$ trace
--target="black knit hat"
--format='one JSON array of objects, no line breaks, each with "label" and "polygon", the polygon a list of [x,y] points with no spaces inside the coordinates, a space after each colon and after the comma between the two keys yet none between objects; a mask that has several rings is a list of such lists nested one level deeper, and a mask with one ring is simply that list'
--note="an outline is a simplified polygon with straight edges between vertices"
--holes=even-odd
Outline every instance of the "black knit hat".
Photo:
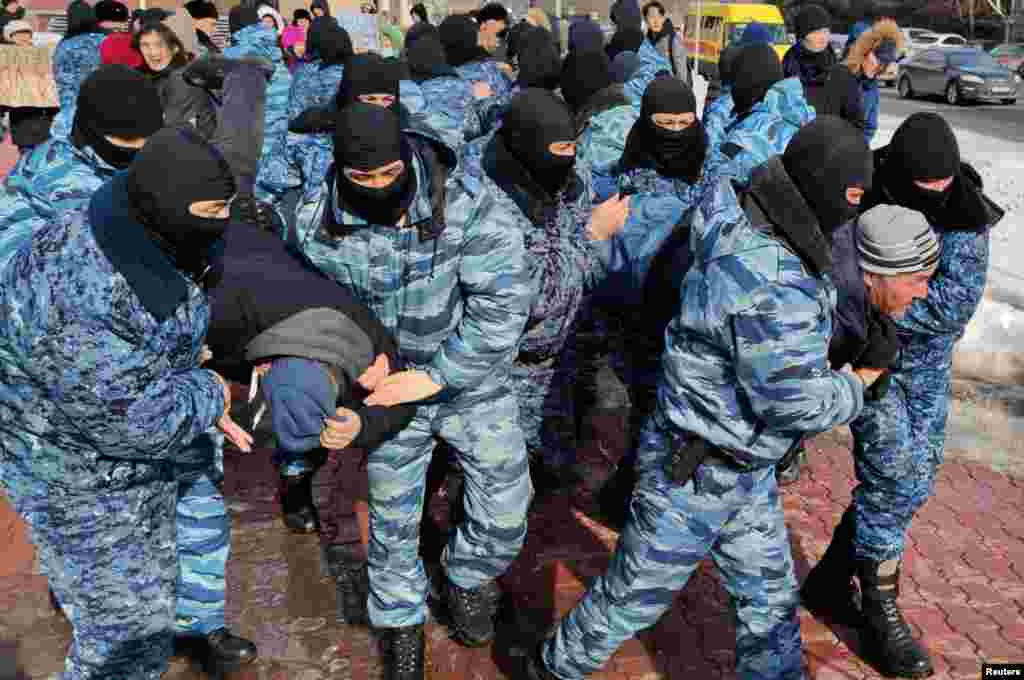
[{"label": "black knit hat", "polygon": [[229,17],[229,30],[232,35],[249,26],[260,24],[260,18],[257,9],[254,7],[238,5],[230,10]]},{"label": "black knit hat", "polygon": [[809,34],[820,29],[830,28],[831,24],[831,17],[827,11],[822,6],[812,4],[802,7],[794,21],[794,26],[797,40],[801,40]]},{"label": "black knit hat", "polygon": [[956,137],[946,120],[936,113],[920,112],[910,116],[898,127],[890,142],[887,161],[895,166],[910,180],[931,180],[951,177],[957,174],[960,168],[960,152]]},{"label": "black knit hat", "polygon": [[763,99],[769,88],[784,78],[784,72],[776,52],[771,46],[760,43],[743,47],[731,64],[732,84],[732,93],[736,114],[747,113],[751,108]]},{"label": "black knit hat", "polygon": [[149,137],[163,126],[163,110],[158,92],[153,82],[138,71],[122,65],[105,65],[93,72],[83,81],[77,100],[76,115],[87,121],[98,133],[129,139]]},{"label": "black knit hat", "polygon": [[196,20],[207,19],[219,19],[219,11],[214,3],[203,0],[193,0],[185,4],[185,8],[192,18]]},{"label": "black knit hat", "polygon": [[126,5],[116,0],[100,0],[94,7],[95,14],[98,22],[112,22],[125,23],[129,21],[130,17],[130,13]]}]

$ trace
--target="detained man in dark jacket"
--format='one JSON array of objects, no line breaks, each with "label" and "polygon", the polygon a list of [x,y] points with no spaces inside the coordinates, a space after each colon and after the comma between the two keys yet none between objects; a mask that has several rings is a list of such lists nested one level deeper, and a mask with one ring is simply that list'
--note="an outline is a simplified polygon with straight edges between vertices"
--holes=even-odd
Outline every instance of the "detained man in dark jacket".
[{"label": "detained man in dark jacket", "polygon": [[[936,272],[928,282],[927,297],[914,301],[895,322],[902,350],[898,361],[890,371],[892,388],[853,422],[855,472],[859,483],[824,558],[812,572],[807,593],[810,607],[822,605],[821,592],[850,593],[850,580],[856,574],[864,603],[857,621],[861,625],[865,656],[889,676],[919,678],[932,674],[933,666],[925,647],[914,639],[897,603],[905,537],[914,516],[931,495],[936,475],[943,459],[953,351],[983,296],[988,269],[990,231],[1005,213],[983,193],[982,180],[973,167],[961,160],[958,142],[948,123],[938,114],[917,113],[900,125],[888,146],[875,152],[875,185],[862,204],[866,210],[880,204],[896,205],[922,213],[939,237],[941,251]],[[830,610],[855,611],[851,600],[841,597]]]},{"label": "detained man in dark jacket", "polygon": [[856,215],[856,204],[871,181],[871,154],[858,131],[841,120],[825,117],[801,130],[782,158],[774,157],[756,170],[749,194],[740,200],[724,177],[706,193],[691,223],[691,267],[683,279],[679,311],[668,327],[657,404],[640,437],[638,461],[640,478],[627,521],[608,570],[527,661],[530,680],[580,680],[601,668],[625,639],[657,622],[709,552],[718,564],[737,622],[737,676],[744,680],[759,678],[798,680],[804,677],[796,579],[774,467],[795,439],[806,432],[821,432],[854,419],[864,406],[864,391],[881,373],[864,367],[847,373],[829,370],[826,358],[836,292],[831,283],[830,233]]},{"label": "detained man in dark jacket", "polygon": [[[158,679],[167,668],[173,643],[178,572],[175,513],[180,481],[213,464],[214,448],[207,432],[216,425],[245,451],[252,439],[229,418],[230,392],[224,379],[199,364],[210,309],[202,285],[212,247],[227,226],[228,203],[236,191],[231,171],[213,150],[189,131],[166,129],[153,136],[127,172],[114,177],[93,196],[87,210],[67,212],[34,234],[5,267],[0,291],[6,308],[23,310],[4,317],[0,330],[0,382],[4,387],[0,407],[6,422],[0,480],[19,513],[27,520],[53,592],[75,630],[64,675],[83,679],[121,677]],[[234,662],[251,661],[256,649],[246,642],[245,655],[234,655]],[[223,629],[208,640],[216,650],[226,633]]]},{"label": "detained man in dark jacket", "polygon": [[863,105],[860,84],[848,68],[838,60],[829,43],[831,32],[831,17],[824,8],[814,4],[802,7],[795,20],[797,43],[788,50],[783,60],[783,68],[786,78],[798,77],[803,85],[807,101],[815,108],[817,115],[832,115],[841,117],[860,129],[864,127]]},{"label": "detained man in dark jacket", "polygon": [[[288,231],[289,241],[319,270],[350,290],[373,311],[396,340],[407,369],[382,380],[367,404],[387,406],[424,401],[410,426],[372,452],[368,460],[372,536],[369,549],[370,621],[381,632],[386,666],[394,678],[423,678],[428,581],[417,549],[427,467],[438,437],[452,446],[466,475],[466,522],[455,532],[442,557],[445,596],[457,639],[474,646],[493,639],[498,577],[506,570],[525,542],[527,509],[532,495],[525,446],[508,374],[529,312],[531,293],[523,236],[506,211],[488,209],[495,201],[476,176],[456,171],[454,153],[428,130],[400,129],[398,116],[388,108],[358,102],[346,105],[338,115],[333,142],[333,162],[320,182],[307,187]],[[367,256],[382,265],[367,269]]]},{"label": "detained man in dark jacket", "polygon": [[[211,317],[207,343],[214,357],[211,366],[225,368],[225,374],[262,391],[263,403],[269,405],[278,451],[291,458],[325,458],[325,448],[340,449],[351,447],[371,451],[410,423],[416,405],[366,407],[362,402],[379,381],[401,366],[394,340],[370,311],[348,291],[297,259],[277,236],[252,224],[234,223],[226,235],[224,253],[215,264],[220,276],[211,288]],[[303,466],[296,475],[282,468],[282,503],[287,527],[297,531],[313,531],[320,525],[321,541],[329,570],[336,579],[339,623],[366,623],[366,564],[362,546],[347,540],[333,509],[346,499],[334,499],[327,512],[318,515],[312,499],[312,480],[316,469]]]},{"label": "detained man in dark jacket", "polygon": [[213,136],[217,121],[216,110],[208,92],[186,82],[181,73],[189,62],[181,41],[175,33],[163,23],[146,24],[136,36],[135,45],[145,60],[145,72],[156,84],[164,110],[164,122],[166,126],[192,125],[203,138],[208,140]]}]

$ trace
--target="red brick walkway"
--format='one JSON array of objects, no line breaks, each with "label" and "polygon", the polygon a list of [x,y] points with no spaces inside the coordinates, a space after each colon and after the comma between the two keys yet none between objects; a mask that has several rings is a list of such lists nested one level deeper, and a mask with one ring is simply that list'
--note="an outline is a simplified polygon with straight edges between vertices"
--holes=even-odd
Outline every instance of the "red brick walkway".
[{"label": "red brick walkway", "polygon": [[[926,636],[938,668],[937,678],[979,679],[982,660],[1024,661],[1024,481],[996,474],[985,467],[952,461],[943,466],[935,494],[914,523],[906,562],[902,604],[917,634]],[[236,677],[252,679],[379,678],[379,660],[367,631],[333,624],[334,592],[329,582],[321,579],[316,538],[287,535],[277,517],[273,474],[264,451],[248,456],[229,454],[226,490],[234,518],[233,554],[230,569],[229,618],[238,630],[259,642],[263,659]],[[432,680],[519,680],[521,656],[554,620],[574,604],[588,581],[605,567],[616,536],[572,510],[567,495],[541,499],[534,507],[527,549],[503,582],[515,606],[500,627],[498,642],[486,649],[466,650],[448,640],[445,627],[432,623],[429,629],[429,658]],[[709,679],[734,677],[733,630],[724,593],[710,564],[705,564],[660,624],[624,645],[597,680]],[[824,550],[832,528],[849,499],[854,479],[846,442],[835,434],[815,440],[808,474],[784,496],[800,579]],[[58,670],[69,632],[65,623],[50,612],[43,578],[18,575],[0,579],[0,677],[4,677],[2,657],[14,655],[28,678]],[[829,629],[802,611],[802,629],[810,677],[819,680],[878,678],[856,655],[856,633],[844,628]],[[167,678],[200,678],[179,658]],[[337,480],[358,480],[358,469],[352,464],[332,476]]]}]

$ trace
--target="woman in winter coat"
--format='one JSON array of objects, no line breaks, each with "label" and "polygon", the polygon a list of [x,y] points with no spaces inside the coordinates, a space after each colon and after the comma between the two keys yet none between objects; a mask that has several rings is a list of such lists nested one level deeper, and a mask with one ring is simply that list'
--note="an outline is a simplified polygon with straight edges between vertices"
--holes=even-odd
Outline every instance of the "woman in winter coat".
[{"label": "woman in winter coat", "polygon": [[56,84],[60,109],[51,128],[51,136],[65,138],[70,135],[74,118],[76,102],[80,86],[87,76],[101,65],[100,47],[107,34],[99,28],[94,10],[87,3],[79,1],[71,4],[68,9],[68,29],[54,51],[52,59],[53,74]]},{"label": "woman in winter coat", "polygon": [[646,37],[655,47],[671,63],[673,76],[689,83],[689,76],[687,66],[686,51],[681,34],[677,32],[670,18],[666,16],[665,6],[660,2],[655,0],[646,4],[643,9],[644,17],[648,27]]},{"label": "woman in winter coat", "polygon": [[182,76],[182,70],[187,66],[189,59],[179,38],[170,28],[162,24],[147,24],[135,37],[135,47],[142,54],[145,64],[143,70],[156,84],[164,110],[164,122],[166,126],[192,125],[204,139],[210,139],[216,128],[216,111],[209,95],[205,90],[188,84]]},{"label": "woman in winter coat", "polygon": [[800,11],[795,21],[797,42],[786,54],[783,60],[784,77],[799,77],[803,85],[808,102],[815,108],[817,115],[833,115],[843,118],[858,128],[864,128],[864,118],[860,84],[848,68],[839,62],[829,43],[831,18],[827,11],[817,5],[807,5]]},{"label": "woman in winter coat", "polygon": [[847,45],[848,50],[845,64],[851,73],[858,78],[861,89],[864,114],[864,132],[866,141],[870,144],[877,130],[880,99],[878,76],[892,63],[896,61],[904,45],[904,36],[895,22],[891,20],[881,20],[869,29],[865,24],[858,23],[851,29]]}]

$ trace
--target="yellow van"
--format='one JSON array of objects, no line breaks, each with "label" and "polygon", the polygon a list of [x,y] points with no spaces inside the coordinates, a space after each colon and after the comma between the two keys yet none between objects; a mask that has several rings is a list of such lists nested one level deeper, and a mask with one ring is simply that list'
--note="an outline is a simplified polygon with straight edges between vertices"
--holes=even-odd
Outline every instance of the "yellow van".
[{"label": "yellow van", "polygon": [[[770,4],[740,4],[700,3],[690,0],[684,27],[684,44],[690,57],[699,59],[699,72],[707,78],[717,77],[717,66],[720,53],[731,42],[740,38],[747,25],[754,22],[762,23],[772,36],[773,46],[781,60],[790,46],[783,17],[777,6]],[[699,47],[698,42],[698,17],[700,18]]]}]

